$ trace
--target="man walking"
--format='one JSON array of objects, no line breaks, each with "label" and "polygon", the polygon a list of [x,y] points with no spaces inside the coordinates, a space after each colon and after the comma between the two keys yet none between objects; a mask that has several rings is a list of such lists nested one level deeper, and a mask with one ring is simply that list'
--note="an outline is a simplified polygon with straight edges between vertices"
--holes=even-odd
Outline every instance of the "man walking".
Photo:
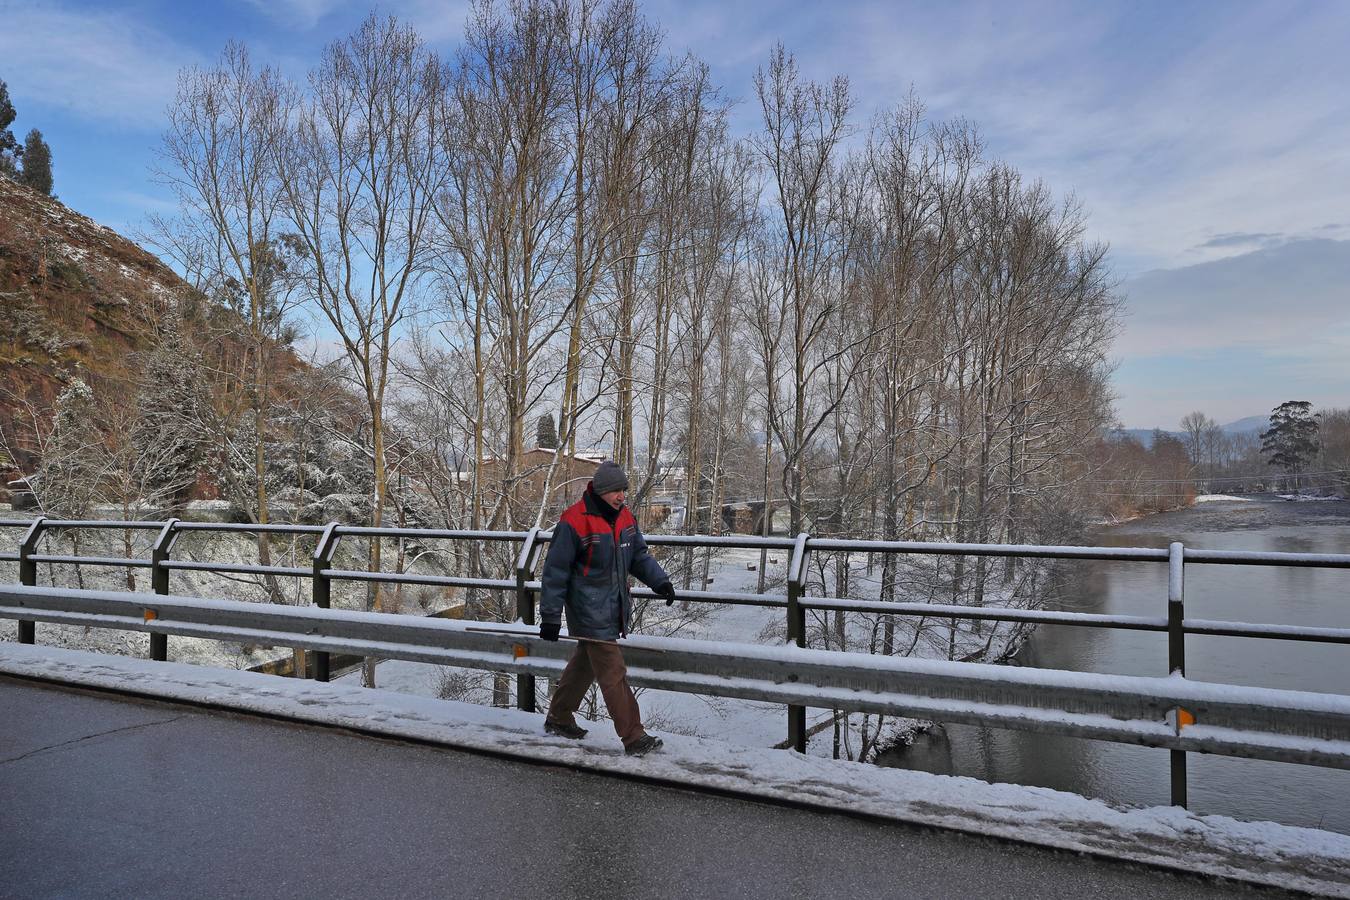
[{"label": "man walking", "polygon": [[597,680],[607,708],[627,754],[639,756],[660,748],[663,741],[644,732],[638,703],[626,677],[626,668],[617,640],[628,635],[633,616],[628,576],[636,576],[670,604],[676,595],[670,579],[650,553],[633,515],[624,505],[629,480],[617,463],[606,459],[597,469],[581,500],[566,510],[554,530],[542,577],[540,637],[554,642],[558,639],[564,606],[570,635],[579,641],[557,684],[545,722],[546,732],[579,740],[588,732],[576,724],[575,715],[590,685]]}]

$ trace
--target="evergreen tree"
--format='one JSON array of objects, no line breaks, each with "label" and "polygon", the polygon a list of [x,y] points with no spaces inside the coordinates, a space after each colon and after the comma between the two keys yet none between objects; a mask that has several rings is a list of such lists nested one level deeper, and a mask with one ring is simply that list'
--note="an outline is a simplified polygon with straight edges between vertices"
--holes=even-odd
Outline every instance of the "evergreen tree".
[{"label": "evergreen tree", "polygon": [[20,155],[19,145],[9,127],[16,117],[16,111],[10,99],[6,83],[0,79],[0,174],[15,179],[18,174],[17,160]]},{"label": "evergreen tree", "polygon": [[141,467],[139,481],[144,500],[157,507],[176,505],[188,499],[188,492],[205,462],[205,443],[201,429],[206,401],[201,386],[204,381],[201,359],[186,339],[182,317],[171,315],[158,344],[145,359],[144,379],[136,402],[138,414],[131,435],[131,445],[139,449]]},{"label": "evergreen tree", "polygon": [[1306,401],[1286,401],[1272,411],[1269,421],[1269,429],[1261,433],[1263,455],[1267,456],[1267,463],[1295,477],[1295,487],[1297,487],[1297,477],[1304,469],[1305,463],[1318,452],[1318,424],[1311,412],[1311,404]]},{"label": "evergreen tree", "polygon": [[555,423],[551,414],[545,414],[538,419],[536,434],[538,447],[546,449],[557,449],[559,441]]},{"label": "evergreen tree", "polygon": [[26,136],[22,155],[23,161],[22,173],[19,180],[27,186],[48,196],[52,196],[53,180],[50,148],[44,140],[40,131],[33,129]]}]

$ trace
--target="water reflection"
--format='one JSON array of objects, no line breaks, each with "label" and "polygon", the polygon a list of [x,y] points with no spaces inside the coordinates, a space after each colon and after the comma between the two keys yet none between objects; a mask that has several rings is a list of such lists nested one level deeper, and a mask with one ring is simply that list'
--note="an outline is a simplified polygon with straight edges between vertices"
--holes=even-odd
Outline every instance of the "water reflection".
[{"label": "water reflection", "polygon": [[1315,553],[1316,541],[1300,535],[1276,534],[1273,538],[1273,549],[1278,552],[1303,553]]},{"label": "water reflection", "polygon": [[[934,729],[908,749],[891,755],[882,764],[1060,789],[1134,805],[1168,803],[1168,751],[1086,740],[953,724]],[[1295,503],[1217,504],[1156,517],[1106,532],[1095,538],[1102,545],[1163,547],[1178,539],[1195,548],[1350,554],[1350,503]],[[1188,797],[1193,810],[1350,832],[1350,771],[1191,754]],[[1350,627],[1350,571],[1190,564],[1186,571],[1186,615],[1190,618]],[[1350,694],[1350,654],[1345,646],[1194,635],[1187,639],[1187,675],[1196,680]],[[1167,641],[1163,634],[1050,625],[1039,629],[1017,659],[1019,665],[1131,675],[1161,675],[1167,672]],[[1093,562],[1065,575],[1063,609],[1097,613],[1158,616],[1166,613],[1167,573],[1163,564]]]}]

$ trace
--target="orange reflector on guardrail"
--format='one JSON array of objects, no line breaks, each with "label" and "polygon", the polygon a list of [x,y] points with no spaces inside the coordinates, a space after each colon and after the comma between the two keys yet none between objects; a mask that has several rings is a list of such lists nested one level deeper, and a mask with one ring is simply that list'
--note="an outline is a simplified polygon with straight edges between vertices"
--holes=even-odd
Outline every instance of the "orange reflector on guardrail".
[{"label": "orange reflector on guardrail", "polygon": [[1178,707],[1168,712],[1166,719],[1167,723],[1173,727],[1175,733],[1179,735],[1185,727],[1195,724],[1197,720],[1194,714],[1184,708]]},{"label": "orange reflector on guardrail", "polygon": [[521,644],[515,644],[513,647],[513,658],[517,659],[528,656],[528,646]]},{"label": "orange reflector on guardrail", "polygon": [[158,618],[157,610],[146,608],[144,611],[144,621],[150,621]]}]

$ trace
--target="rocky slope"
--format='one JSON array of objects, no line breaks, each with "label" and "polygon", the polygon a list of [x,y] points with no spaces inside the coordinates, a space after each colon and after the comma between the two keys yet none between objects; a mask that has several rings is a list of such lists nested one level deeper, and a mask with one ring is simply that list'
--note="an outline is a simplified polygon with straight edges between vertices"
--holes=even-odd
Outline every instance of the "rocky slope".
[{"label": "rocky slope", "polygon": [[157,324],[178,295],[190,289],[169,267],[134,243],[51,198],[0,177],[0,427],[18,459],[7,461],[22,468],[31,443],[28,409],[47,409],[68,380],[77,375],[93,385],[114,389],[130,380],[136,368],[135,355],[154,344]]}]

